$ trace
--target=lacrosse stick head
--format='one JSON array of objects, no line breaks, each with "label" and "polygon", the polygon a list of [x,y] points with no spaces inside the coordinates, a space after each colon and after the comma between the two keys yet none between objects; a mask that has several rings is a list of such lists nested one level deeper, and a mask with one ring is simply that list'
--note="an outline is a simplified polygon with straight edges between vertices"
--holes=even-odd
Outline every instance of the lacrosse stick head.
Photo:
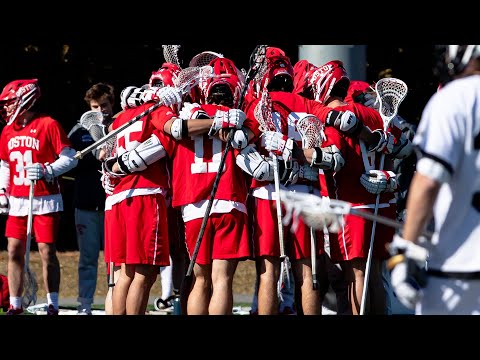
[{"label": "lacrosse stick head", "polygon": [[277,131],[276,127],[273,121],[272,110],[272,103],[270,95],[268,91],[264,90],[261,95],[261,99],[257,104],[254,110],[254,115],[259,124],[259,128],[262,133],[269,131]]},{"label": "lacrosse stick head", "polygon": [[102,112],[90,110],[84,113],[79,120],[79,124],[88,131],[94,140],[94,141],[98,141],[100,138],[104,137],[106,133],[105,129],[104,120],[104,116]]},{"label": "lacrosse stick head", "polygon": [[177,77],[181,70],[179,66],[173,63],[167,62],[163,64],[159,70],[153,72],[149,80],[149,87],[155,87],[174,86],[174,79]]},{"label": "lacrosse stick head", "polygon": [[407,95],[408,89],[407,85],[401,79],[390,77],[380,79],[376,84],[375,88],[379,103],[379,111],[384,123],[384,129],[388,128],[391,120],[397,115],[399,106]]},{"label": "lacrosse stick head", "polygon": [[167,63],[170,63],[175,65],[179,68],[181,68],[181,66],[178,54],[181,47],[181,45],[162,45],[164,58]]},{"label": "lacrosse stick head", "polygon": [[309,114],[298,120],[297,119],[296,126],[297,130],[301,136],[302,140],[302,148],[305,149],[317,147],[321,147],[322,142],[326,139],[324,132],[324,124],[315,116]]},{"label": "lacrosse stick head", "polygon": [[24,273],[24,284],[23,291],[22,304],[23,308],[26,308],[32,304],[36,304],[37,300],[38,285],[36,277],[34,272],[27,266]]},{"label": "lacrosse stick head", "polygon": [[298,217],[302,218],[306,225],[315,229],[322,230],[327,227],[330,232],[337,232],[344,223],[344,216],[350,213],[350,203],[318,196],[313,194],[305,193],[293,192],[285,190],[280,190],[280,194],[281,200],[285,207],[284,223],[289,223],[293,217]]},{"label": "lacrosse stick head", "polygon": [[189,66],[192,67],[200,67],[208,65],[214,60],[218,58],[224,58],[223,54],[214,52],[212,51],[204,51],[194,56],[190,61]]}]

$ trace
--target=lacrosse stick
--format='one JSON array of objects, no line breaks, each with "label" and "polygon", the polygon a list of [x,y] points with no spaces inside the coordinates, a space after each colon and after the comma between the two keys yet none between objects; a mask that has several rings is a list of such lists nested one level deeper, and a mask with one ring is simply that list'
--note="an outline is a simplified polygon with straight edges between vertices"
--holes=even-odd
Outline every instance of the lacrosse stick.
[{"label": "lacrosse stick", "polygon": [[[302,148],[304,149],[313,148],[317,146],[320,147],[322,142],[325,138],[323,123],[316,117],[312,115],[308,115],[298,120],[297,119],[296,127],[302,139]],[[318,290],[318,283],[316,269],[317,264],[316,259],[316,243],[317,241],[314,227],[310,227],[311,249],[312,282],[313,290]],[[309,189],[309,194],[313,194],[313,185],[310,180],[308,185]]]},{"label": "lacrosse stick", "polygon": [[[182,314],[187,314],[187,307],[188,297],[192,287],[193,279],[192,273],[204,234],[214,199],[223,170],[226,159],[231,146],[231,140],[236,129],[233,129],[229,132],[225,147],[212,188],[210,196],[195,246],[189,265],[184,278],[182,282],[180,294],[181,310]],[[265,49],[262,45],[258,45],[254,50],[250,58],[250,66],[248,80],[253,77],[258,68],[265,58]],[[245,81],[241,94],[238,107],[241,108],[243,101],[248,81]]]},{"label": "lacrosse stick", "polygon": [[31,181],[29,192],[29,203],[27,223],[27,235],[25,255],[24,276],[24,281],[22,303],[23,308],[27,308],[31,304],[36,304],[37,298],[38,285],[35,274],[30,268],[29,264],[30,254],[31,241],[32,237],[33,213],[33,208],[34,192],[35,182]]},{"label": "lacrosse stick", "polygon": [[[180,90],[183,95],[189,92],[193,87],[197,85],[202,78],[214,77],[213,70],[209,65],[204,67],[191,67],[183,69],[174,80],[175,87]],[[150,107],[130,120],[101,138],[81,151],[78,151],[74,157],[77,159],[82,159],[85,155],[93,150],[128,127],[135,122],[151,113],[163,104],[160,100],[159,102]]]},{"label": "lacrosse stick", "polygon": [[223,54],[210,51],[204,51],[194,56],[190,61],[189,66],[192,67],[200,67],[208,65],[211,61],[217,58],[224,58]]},{"label": "lacrosse stick", "polygon": [[[102,113],[97,111],[87,111],[80,117],[79,124],[89,132],[94,141],[97,141],[101,139],[106,135],[108,131],[104,124],[104,117]],[[103,144],[102,148],[109,157],[113,149],[116,141],[116,137],[111,137]]]},{"label": "lacrosse stick", "polygon": [[166,62],[177,65],[181,68],[182,68],[178,55],[181,45],[162,45],[164,58]]},{"label": "lacrosse stick", "polygon": [[[375,88],[379,104],[379,112],[382,118],[385,132],[387,130],[392,119],[397,115],[399,106],[406,96],[408,91],[408,87],[402,80],[395,78],[383,78],[376,83]],[[374,219],[372,226],[371,236],[365,271],[363,292],[360,310],[360,315],[364,315],[369,280],[372,258],[376,224],[378,222]],[[379,203],[380,199],[380,194],[377,194],[374,212],[374,216],[378,214]],[[380,165],[379,170],[383,170],[385,154],[383,152],[380,159]],[[361,142],[363,154],[365,145]]]},{"label": "lacrosse stick", "polygon": [[[281,190],[282,202],[286,209],[285,213],[286,221],[290,221],[292,215],[301,216],[305,223],[315,229],[323,229],[325,225],[336,228],[342,225],[344,216],[349,215],[358,216],[370,221],[375,221],[381,224],[392,227],[398,230],[403,230],[403,224],[390,218],[379,215],[375,215],[368,211],[364,211],[354,208],[351,203],[345,201],[327,198],[315,195]],[[428,231],[423,231],[422,235],[428,238],[432,237],[433,233]]]},{"label": "lacrosse stick", "polygon": [[[270,154],[273,160],[274,185],[275,187],[276,199],[277,221],[279,237],[281,268],[281,277],[285,273],[284,270],[286,269],[287,282],[290,282],[288,271],[290,267],[290,262],[288,257],[285,252],[284,233],[282,218],[282,212],[280,194],[280,183],[278,166],[278,157],[274,154]],[[261,99],[256,106],[254,110],[255,117],[259,123],[259,128],[262,133],[269,131],[277,132],[278,130],[273,120],[272,111],[272,102],[268,91],[265,86],[262,92]],[[279,284],[283,283],[283,278],[280,278]],[[279,290],[279,294],[281,294],[280,289]]]}]

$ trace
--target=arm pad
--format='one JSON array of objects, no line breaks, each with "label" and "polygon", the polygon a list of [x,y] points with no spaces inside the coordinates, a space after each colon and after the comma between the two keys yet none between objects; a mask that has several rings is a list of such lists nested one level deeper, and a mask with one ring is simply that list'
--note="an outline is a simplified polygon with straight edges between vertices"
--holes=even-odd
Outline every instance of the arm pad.
[{"label": "arm pad", "polygon": [[54,178],[59,176],[72,169],[77,166],[78,160],[73,157],[76,155],[76,150],[70,147],[65,147],[60,153],[58,159],[51,164],[45,164],[45,179],[50,182]]},{"label": "arm pad", "polygon": [[257,150],[254,146],[248,145],[237,155],[236,160],[236,164],[245,172],[250,175],[254,178],[260,181],[269,181],[273,180],[273,169],[268,161]]},{"label": "arm pad", "polygon": [[0,189],[5,189],[7,193],[9,192],[10,178],[10,174],[9,163],[1,159],[0,164]]},{"label": "arm pad", "polygon": [[134,149],[126,152],[119,157],[117,161],[122,172],[126,174],[145,170],[147,166],[155,162],[164,157],[165,157],[166,153],[165,149],[156,135],[152,134],[151,137],[143,142]]}]

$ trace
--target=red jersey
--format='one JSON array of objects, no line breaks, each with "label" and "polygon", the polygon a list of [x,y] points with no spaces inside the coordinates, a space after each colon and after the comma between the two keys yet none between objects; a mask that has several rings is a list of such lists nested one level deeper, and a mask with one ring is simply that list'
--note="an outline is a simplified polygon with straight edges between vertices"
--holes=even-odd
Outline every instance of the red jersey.
[{"label": "red jersey", "polygon": [[[367,191],[360,182],[360,176],[370,169],[379,169],[381,154],[376,152],[364,152],[363,156],[359,139],[346,136],[332,127],[325,127],[326,141],[322,142],[322,147],[328,146],[333,144],[338,147],[345,161],[345,165],[339,172],[335,173],[329,171],[324,174],[321,171],[321,177],[325,176],[325,179],[321,179],[322,185],[325,183],[327,188],[322,186],[321,193],[324,196],[328,196],[333,199],[343,200],[356,204],[375,204],[377,194],[372,194]],[[356,103],[345,105],[334,108],[340,111],[350,110],[367,126],[372,130],[379,129],[383,129],[383,121],[379,113],[375,110]],[[380,203],[387,203],[394,197],[394,193],[383,193],[380,198]],[[367,165],[363,160],[367,160]]]},{"label": "red jersey", "polygon": [[[192,136],[186,139],[177,140],[173,146],[166,146],[167,152],[172,158],[173,164],[173,191],[172,206],[177,207],[186,205],[209,199],[226,143],[215,137],[210,137],[206,134],[196,136]],[[246,180],[242,170],[236,164],[236,150],[230,150],[225,160],[224,172],[221,176],[215,196],[216,199],[239,202],[245,204],[247,195]],[[228,111],[228,107],[217,105],[205,104],[200,107],[208,114],[212,118],[217,110]],[[250,127],[251,123],[245,121],[243,126]]]},{"label": "red jersey", "polygon": [[[301,148],[302,142],[300,133],[296,130],[296,122],[300,119],[309,114],[314,115],[323,122],[328,114],[332,109],[325,106],[319,102],[307,99],[297,94],[279,91],[277,92],[270,92],[270,96],[272,101],[272,117],[278,132],[280,132],[289,137],[294,139]],[[258,127],[260,125],[255,121],[254,133],[257,137],[256,146],[261,154],[268,156],[268,152],[265,148],[264,138],[259,136],[262,134]],[[249,103],[247,110],[247,119],[255,119],[254,110],[261,98]],[[251,184],[251,188],[261,187],[270,183],[267,181],[261,181],[253,179]],[[298,184],[302,184],[303,179],[299,179]],[[318,184],[313,185],[318,188]]]},{"label": "red jersey", "polygon": [[[164,148],[168,142],[174,140],[167,136],[153,125],[154,121],[158,121],[160,116],[165,113],[161,110],[165,107],[160,107],[148,115],[135,122],[117,134],[116,149],[118,158],[124,153],[134,149],[154,134],[158,137]],[[170,176],[167,167],[167,159],[163,158],[150,165],[144,170],[139,172],[134,172],[126,176],[120,178],[120,182],[115,187],[114,194],[127,190],[145,188],[162,188],[166,190],[170,187]],[[152,106],[152,103],[146,103],[138,107],[126,110],[117,117],[112,124],[112,131],[126,123],[139,114]]]},{"label": "red jersey", "polygon": [[[10,195],[16,197],[29,197],[30,181],[26,177],[25,166],[35,163],[53,163],[61,152],[66,147],[71,147],[71,144],[65,132],[58,121],[45,114],[35,114],[32,120],[24,127],[15,122],[3,128],[0,138],[0,159],[8,163],[10,171]],[[60,194],[60,187],[58,182],[58,178],[54,178],[53,182],[50,183],[43,179],[38,180],[35,185],[34,196],[43,196],[56,194]]]}]

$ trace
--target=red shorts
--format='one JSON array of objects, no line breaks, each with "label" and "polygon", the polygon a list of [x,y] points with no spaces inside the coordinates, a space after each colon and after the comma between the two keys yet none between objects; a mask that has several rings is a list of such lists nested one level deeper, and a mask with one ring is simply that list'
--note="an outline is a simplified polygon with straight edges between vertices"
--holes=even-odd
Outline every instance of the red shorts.
[{"label": "red shorts", "polygon": [[[280,256],[280,249],[276,205],[276,201],[257,198],[255,198],[255,205],[251,211],[254,215],[253,224],[253,235],[254,253],[255,257],[262,256]],[[297,260],[311,257],[311,241],[310,228],[300,219],[294,219],[297,223],[294,232],[291,225],[283,227],[285,242],[285,253],[293,260]],[[322,231],[315,231],[316,239],[316,247],[318,255],[324,253],[323,246],[324,243]],[[285,211],[283,207],[281,211]]]},{"label": "red shorts", "polygon": [[[333,262],[338,262],[346,260],[351,260],[355,258],[367,258],[370,245],[371,233],[373,222],[362,217],[348,214],[345,218],[345,226],[339,230],[338,234],[330,234],[330,256]],[[392,241],[395,231],[393,227],[383,225],[377,222],[375,229],[375,236],[372,256],[377,259],[386,259],[390,256],[386,248],[387,243]],[[394,204],[390,204],[389,208],[380,208],[378,214],[392,219],[396,219],[396,208]],[[365,211],[374,212],[374,209],[359,209]]]},{"label": "red shorts", "polygon": [[[110,249],[111,243],[110,238],[110,234],[112,234],[112,230],[111,227],[113,226],[114,230],[113,231],[114,235],[118,231],[118,227],[116,225],[113,214],[111,210],[106,210],[104,216],[104,259],[107,264],[107,274],[109,274],[109,268],[110,270],[109,263],[111,262],[110,253]],[[115,263],[114,266],[121,266],[121,263]]]},{"label": "red shorts", "polygon": [[[32,230],[32,239],[34,238],[37,243],[55,243],[57,239],[60,221],[60,212],[54,212],[52,213],[37,215],[33,215]],[[9,215],[6,223],[5,234],[7,238],[13,238],[26,241],[27,237],[27,224],[28,216],[11,216]]]},{"label": "red shorts", "polygon": [[[195,262],[202,265],[211,264],[213,259],[244,259],[251,256],[249,241],[247,214],[234,209],[229,213],[211,213],[208,219]],[[190,259],[192,258],[200,230],[203,218],[188,221],[185,224],[186,244]]]},{"label": "red shorts", "polygon": [[107,211],[105,218],[105,239],[108,239],[105,245],[106,253],[105,258],[106,262],[133,264],[145,264],[163,266],[170,266],[169,255],[168,226],[166,205],[163,195],[159,194],[153,195],[145,195],[128,198],[112,206],[111,210]]}]

